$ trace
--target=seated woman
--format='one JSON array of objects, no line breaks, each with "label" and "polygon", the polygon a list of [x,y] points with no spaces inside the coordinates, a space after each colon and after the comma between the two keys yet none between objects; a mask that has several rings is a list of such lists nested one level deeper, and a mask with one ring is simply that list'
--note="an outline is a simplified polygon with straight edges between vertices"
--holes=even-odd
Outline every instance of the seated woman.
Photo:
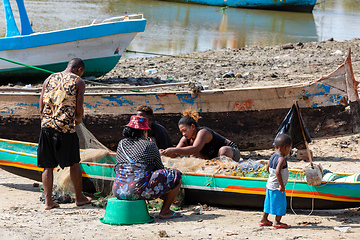
[{"label": "seated woman", "polygon": [[183,136],[176,147],[168,148],[164,150],[160,150],[160,153],[166,156],[171,157],[175,157],[183,155],[192,155],[196,157],[206,159],[210,159],[218,157],[223,155],[233,159],[234,161],[238,162],[240,158],[240,152],[238,148],[235,143],[229,140],[210,129],[206,127],[199,127],[197,122],[199,118],[199,114],[195,111],[187,110],[183,112],[183,116],[178,123],[179,129]]},{"label": "seated woman", "polygon": [[182,174],[179,170],[173,169],[164,169],[160,156],[159,151],[155,143],[146,139],[148,127],[146,118],[134,115],[125,127],[123,131],[124,138],[119,142],[116,155],[117,164],[115,166],[115,171],[116,175],[112,190],[114,194],[118,199],[137,200],[148,200],[155,199],[160,197],[164,200],[162,208],[159,214],[159,218],[164,219],[184,216],[182,214],[170,210],[170,207],[179,191]]}]

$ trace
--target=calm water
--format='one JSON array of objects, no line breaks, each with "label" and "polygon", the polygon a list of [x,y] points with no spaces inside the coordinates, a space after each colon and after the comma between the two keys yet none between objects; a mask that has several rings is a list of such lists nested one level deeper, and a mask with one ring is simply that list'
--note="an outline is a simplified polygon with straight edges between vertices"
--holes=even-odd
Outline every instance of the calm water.
[{"label": "calm water", "polygon": [[[360,37],[360,0],[327,0],[323,3],[316,5],[313,13],[297,13],[273,11],[250,10],[230,8],[223,13],[219,7],[151,0],[37,0],[25,0],[25,4],[29,17],[33,23],[34,31],[48,31],[83,25],[91,23],[93,19],[122,14],[126,11],[130,13],[143,12],[148,21],[145,32],[137,35],[128,48],[132,50],[168,54],[175,54],[212,49],[231,48],[239,48],[248,45],[255,45],[266,46],[292,42],[321,41],[332,37],[336,40],[348,40],[353,38]],[[3,6],[1,1],[0,6],[0,36],[5,36],[5,24]],[[124,57],[141,57],[145,55],[125,53]],[[13,10],[17,10],[15,0],[10,0],[13,4]]]}]

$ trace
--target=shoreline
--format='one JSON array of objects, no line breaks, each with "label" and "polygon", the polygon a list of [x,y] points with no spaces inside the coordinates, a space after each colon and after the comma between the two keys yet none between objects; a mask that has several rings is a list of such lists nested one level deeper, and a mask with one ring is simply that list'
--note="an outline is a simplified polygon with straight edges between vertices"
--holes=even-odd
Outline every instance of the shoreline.
[{"label": "shoreline", "polygon": [[[243,87],[251,87],[281,85],[300,83],[316,80],[325,75],[329,74],[344,62],[350,47],[352,51],[352,59],[354,76],[360,78],[360,55],[358,54],[360,39],[354,39],[346,41],[336,41],[330,40],[319,42],[312,42],[278,45],[267,47],[250,46],[239,49],[210,50],[171,56],[161,56],[131,59],[121,59],[116,67],[111,71],[105,75],[94,80],[107,83],[131,85],[137,86],[170,82],[185,82],[189,81],[199,83],[206,89],[219,89]],[[149,69],[156,69],[156,73],[150,74],[143,73]],[[229,74],[231,71],[233,75]]]},{"label": "shoreline", "polygon": [[[87,83],[87,87],[92,86],[100,86],[98,84],[109,85],[118,87],[143,86],[158,84],[192,82],[202,85],[204,89],[218,89],[284,85],[314,81],[329,74],[344,62],[350,48],[354,75],[356,79],[360,79],[360,38],[350,40],[338,41],[330,40],[318,42],[310,42],[260,47],[256,46],[249,46],[239,49],[232,49],[210,50],[177,55],[131,58],[121,58],[117,65],[108,73],[99,77],[88,77],[83,79],[95,82],[96,85]],[[178,86],[176,87],[165,87],[157,88],[156,91],[175,90],[188,90],[188,86]],[[8,84],[2,87],[21,87],[27,85],[20,82],[16,84]],[[34,89],[42,86],[42,82],[31,84]],[[156,69],[156,73],[144,73],[150,69]]]}]

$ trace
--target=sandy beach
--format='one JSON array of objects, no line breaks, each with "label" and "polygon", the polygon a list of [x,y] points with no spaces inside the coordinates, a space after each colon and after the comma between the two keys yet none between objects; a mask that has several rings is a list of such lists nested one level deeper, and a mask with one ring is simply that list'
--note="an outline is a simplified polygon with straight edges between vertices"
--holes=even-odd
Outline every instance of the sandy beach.
[{"label": "sandy beach", "polygon": [[[194,206],[184,205],[180,211],[185,217],[166,221],[158,218],[158,211],[150,211],[150,215],[156,217],[153,223],[123,226],[113,226],[102,223],[98,220],[104,216],[105,209],[89,205],[78,207],[73,203],[63,204],[59,208],[48,211],[44,211],[44,204],[40,201],[41,193],[35,182],[0,170],[0,208],[1,212],[0,239],[141,239],[270,239],[358,239],[360,232],[360,208],[333,210],[316,210],[311,213],[311,209],[297,209],[293,211],[289,209],[283,221],[290,224],[293,228],[276,230],[272,227],[260,227],[258,223],[262,213],[262,209],[232,209],[210,206],[204,207],[203,214],[199,215],[194,210]],[[324,168],[337,172],[360,173],[359,150],[359,143],[360,135],[356,135],[323,140],[314,140],[310,147],[314,154],[314,162],[321,163]],[[260,151],[242,152],[244,159],[265,159],[274,151],[270,149]],[[307,162],[297,160],[294,155],[288,158],[290,168],[303,168]],[[350,232],[342,232],[332,229],[336,227],[351,227]]]},{"label": "sandy beach", "polygon": [[[311,209],[295,210],[295,214],[289,209],[283,220],[293,228],[276,230],[272,227],[260,227],[258,224],[262,214],[262,209],[230,209],[211,206],[205,207],[202,215],[194,213],[194,206],[184,205],[180,211],[185,217],[167,221],[158,219],[158,211],[149,211],[155,218],[154,223],[125,226],[113,226],[102,223],[98,220],[104,216],[105,209],[89,205],[78,207],[73,203],[63,204],[59,208],[48,211],[44,211],[44,204],[40,201],[41,193],[38,183],[0,170],[0,239],[163,239],[327,239],[358,239],[360,232],[360,208],[333,210],[316,210],[311,213]],[[93,81],[123,85],[144,85],[183,81],[195,81],[207,89],[289,84],[314,80],[331,72],[344,61],[350,46],[351,48],[355,78],[360,79],[360,71],[359,38],[348,41],[330,41],[292,44],[262,48],[254,46],[235,50],[228,49],[187,54],[176,57],[165,56],[152,58],[122,59],[114,70],[101,78],[92,78]],[[314,161],[322,164],[324,168],[336,172],[360,173],[360,134],[328,139],[314,139],[310,146],[314,156]],[[258,151],[242,152],[243,159],[266,160],[273,153],[272,149]],[[307,162],[297,160],[294,155],[288,158],[290,168],[304,168]],[[149,76],[143,72],[150,68],[157,68],[157,73]],[[351,227],[350,232],[342,232],[332,229],[336,227]],[[222,76],[232,71],[238,77],[230,78]]]}]

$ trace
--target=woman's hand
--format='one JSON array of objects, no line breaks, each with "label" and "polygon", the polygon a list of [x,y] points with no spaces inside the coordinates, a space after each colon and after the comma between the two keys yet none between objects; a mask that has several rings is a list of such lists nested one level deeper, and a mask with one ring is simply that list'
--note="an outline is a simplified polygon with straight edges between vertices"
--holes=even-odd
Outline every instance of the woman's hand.
[{"label": "woman's hand", "polygon": [[173,158],[177,157],[179,155],[176,152],[176,148],[168,148],[163,150],[161,149],[159,150],[162,155]]}]

